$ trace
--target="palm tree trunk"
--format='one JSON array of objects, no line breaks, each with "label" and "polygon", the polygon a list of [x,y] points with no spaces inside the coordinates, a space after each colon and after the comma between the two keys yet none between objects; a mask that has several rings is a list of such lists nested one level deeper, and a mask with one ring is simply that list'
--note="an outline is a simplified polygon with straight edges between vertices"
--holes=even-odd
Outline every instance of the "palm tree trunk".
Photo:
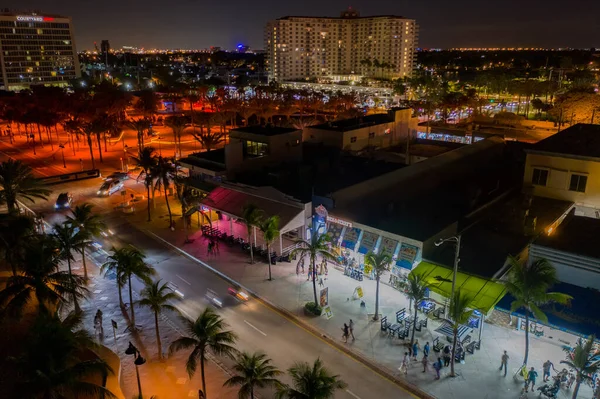
[{"label": "palm tree trunk", "polygon": [[455,359],[457,341],[458,329],[456,328],[454,329],[453,340],[453,345],[451,353],[451,371],[450,375],[451,377],[455,377],[455,367],[454,369]]},{"label": "palm tree trunk", "polygon": [[253,399],[254,399],[254,394],[253,387],[251,387],[250,390],[250,398]]},{"label": "palm tree trunk", "polygon": [[377,275],[376,282],[376,289],[375,308],[375,313],[373,319],[375,321],[379,320],[378,319],[379,298],[379,294],[380,284],[379,286],[380,281],[380,277],[381,276]]},{"label": "palm tree trunk", "polygon": [[414,310],[415,310],[415,314],[412,327],[411,338],[410,348],[409,349],[412,354],[412,350],[414,342],[414,338],[416,329],[417,313],[418,306],[416,304]]},{"label": "palm tree trunk", "polygon": [[134,306],[132,296],[132,288],[131,279],[131,275],[130,273],[128,277],[129,293],[131,316],[131,324],[134,329],[135,327],[135,319]]},{"label": "palm tree trunk", "polygon": [[268,243],[267,244],[267,259],[268,265],[269,277],[269,281],[273,280],[272,279],[271,270],[271,260],[270,247]]},{"label": "palm tree trunk", "polygon": [[253,254],[252,238],[251,233],[251,229],[249,229],[248,232],[248,238],[249,238],[248,242],[250,246],[251,264],[253,264],[254,263]]},{"label": "palm tree trunk", "polygon": [[92,169],[96,169],[95,165],[95,161],[93,151],[91,134],[87,134],[87,139],[90,152],[91,159],[92,163]]},{"label": "palm tree trunk", "polygon": [[173,225],[172,216],[170,205],[168,199],[167,187],[168,186],[164,185],[164,190],[166,203],[169,215],[169,222],[170,222],[169,227],[170,229]]},{"label": "palm tree trunk", "polygon": [[103,163],[102,151],[101,140],[100,133],[99,133],[97,134],[96,135],[98,144],[99,158],[101,163]]},{"label": "palm tree trunk", "polygon": [[202,389],[204,393],[204,398],[206,399],[207,397],[206,387],[205,378],[205,357],[204,353],[202,353],[200,358],[201,374],[202,385]]},{"label": "palm tree trunk", "polygon": [[[124,305],[122,297],[122,286],[118,280],[117,281],[118,291],[119,301],[121,309],[122,308],[124,308]],[[119,277],[117,275],[117,280]]]},{"label": "palm tree trunk", "polygon": [[318,305],[319,303],[317,298],[316,279],[316,275],[315,271],[316,271],[315,257],[313,256],[311,260],[312,266],[312,279],[314,295],[314,299],[315,305]]},{"label": "palm tree trunk", "polygon": [[147,189],[147,206],[148,220],[146,221],[150,222],[151,220],[151,210],[150,199],[151,201],[150,194],[150,187],[148,184]]},{"label": "palm tree trunk", "polygon": [[155,328],[157,341],[158,355],[159,359],[162,359],[162,346],[160,338],[159,328],[158,319],[158,314],[159,313],[155,312]]},{"label": "palm tree trunk", "polygon": [[[576,384],[573,391],[572,398],[572,399],[576,399],[578,395],[578,393],[581,383],[581,378],[578,376],[576,380]],[[600,388],[597,387],[597,389],[600,393]]]},{"label": "palm tree trunk", "polygon": [[84,269],[84,278],[87,283],[88,278],[88,274],[87,269],[85,255],[85,249],[86,248],[82,247],[81,251],[83,267]]},{"label": "palm tree trunk", "polygon": [[527,365],[528,360],[529,344],[529,318],[527,311],[528,312],[526,309],[525,320],[525,354],[523,364]]},{"label": "palm tree trunk", "polygon": [[[72,290],[73,288],[72,297],[74,306],[76,313],[79,313],[81,310],[78,303],[75,292],[75,286],[73,285]],[[73,277],[72,275],[71,262],[69,258],[67,258],[68,269],[70,281],[71,285],[73,283],[72,279]]]}]

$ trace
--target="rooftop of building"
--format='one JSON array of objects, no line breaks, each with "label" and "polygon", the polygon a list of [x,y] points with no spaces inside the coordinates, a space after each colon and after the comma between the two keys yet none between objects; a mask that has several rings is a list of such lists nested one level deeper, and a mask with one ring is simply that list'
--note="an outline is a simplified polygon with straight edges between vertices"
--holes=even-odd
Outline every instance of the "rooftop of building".
[{"label": "rooftop of building", "polygon": [[[527,246],[533,237],[541,234],[573,206],[572,202],[542,197],[533,197],[528,208],[528,216],[537,218],[532,235],[526,234],[525,223],[524,195],[515,189],[511,194],[480,212],[463,219],[457,228],[457,232],[461,232],[460,269],[472,274],[488,278],[495,277],[502,269],[509,255],[516,256]],[[438,247],[431,245],[423,256],[427,259],[448,266],[452,266],[454,261],[455,249],[453,245],[442,245]]]},{"label": "rooftop of building", "polygon": [[379,161],[369,157],[361,157],[347,154],[337,148],[325,146],[321,144],[303,143],[303,160],[299,163],[282,164],[272,167],[267,167],[257,171],[247,171],[236,176],[236,181],[253,186],[271,186],[286,194],[304,202],[311,200],[313,194],[323,196],[344,188],[403,167],[403,164],[392,162]]},{"label": "rooftop of building", "polygon": [[576,255],[580,255],[595,258],[600,258],[600,247],[597,242],[597,237],[600,236],[600,219],[596,219],[582,216],[574,216],[574,209],[569,215],[550,235],[544,234],[537,238],[534,242],[534,244],[551,248]]},{"label": "rooftop of building", "polygon": [[342,132],[351,131],[356,129],[378,125],[386,123],[390,123],[394,121],[393,117],[388,114],[375,114],[366,116],[335,121],[312,126],[310,128],[318,129]]},{"label": "rooftop of building", "polygon": [[266,136],[274,136],[278,135],[291,133],[299,130],[300,129],[275,126],[271,124],[264,125],[254,125],[236,128],[231,130],[230,133],[240,132]]},{"label": "rooftop of building", "polygon": [[[68,19],[69,17],[61,15],[50,13],[45,13],[39,10],[17,10],[5,8],[0,8],[0,16],[33,16],[44,17],[59,18],[63,18]],[[50,22],[52,21],[47,21]]]},{"label": "rooftop of building", "polygon": [[561,131],[539,142],[532,146],[529,152],[537,152],[588,158],[596,158],[600,159],[600,125],[579,123]]},{"label": "rooftop of building", "polygon": [[217,172],[225,172],[225,149],[221,148],[210,151],[201,152],[193,153],[186,157],[181,159],[180,162],[182,163]]}]

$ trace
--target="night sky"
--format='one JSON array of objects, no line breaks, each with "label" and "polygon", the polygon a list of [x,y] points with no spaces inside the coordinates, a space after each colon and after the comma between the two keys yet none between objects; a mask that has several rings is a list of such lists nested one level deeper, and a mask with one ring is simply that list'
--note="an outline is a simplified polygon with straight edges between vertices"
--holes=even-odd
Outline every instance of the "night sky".
[{"label": "night sky", "polygon": [[263,29],[268,20],[288,15],[335,16],[350,5],[363,15],[394,14],[416,19],[420,27],[419,45],[424,48],[473,47],[600,47],[600,0],[572,0],[565,2],[554,0],[507,0],[501,1],[469,0],[356,0],[351,2],[339,0],[71,0],[5,0],[0,6],[18,9],[38,9],[48,13],[67,15],[73,18],[78,49],[92,49],[94,41],[109,39],[113,48],[128,45],[149,48],[206,48],[213,45],[231,49],[239,42],[257,49],[263,48]]}]

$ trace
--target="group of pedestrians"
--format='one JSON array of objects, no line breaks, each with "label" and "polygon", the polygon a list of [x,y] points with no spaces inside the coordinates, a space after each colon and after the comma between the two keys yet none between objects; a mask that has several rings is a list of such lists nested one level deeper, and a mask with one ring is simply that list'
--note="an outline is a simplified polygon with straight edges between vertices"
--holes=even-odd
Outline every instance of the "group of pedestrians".
[{"label": "group of pedestrians", "polygon": [[[408,369],[412,358],[413,361],[418,361],[418,356],[420,349],[419,341],[416,339],[411,348],[409,348],[411,353],[405,352],[400,368],[399,367],[400,372],[407,376],[408,373]],[[429,371],[429,366],[430,362],[429,358],[430,352],[430,345],[427,341],[423,347],[423,355],[420,361],[423,367],[422,373],[425,373]],[[436,360],[432,362],[432,366],[435,372],[435,379],[438,380],[440,379],[440,373],[443,367],[449,365],[450,361],[442,361],[442,357],[438,356]]]},{"label": "group of pedestrians", "polygon": [[352,319],[350,319],[348,324],[344,323],[344,325],[342,328],[343,333],[342,338],[344,341],[346,344],[348,339],[351,335],[353,342],[355,339],[355,337],[353,333],[354,327],[354,323]]}]

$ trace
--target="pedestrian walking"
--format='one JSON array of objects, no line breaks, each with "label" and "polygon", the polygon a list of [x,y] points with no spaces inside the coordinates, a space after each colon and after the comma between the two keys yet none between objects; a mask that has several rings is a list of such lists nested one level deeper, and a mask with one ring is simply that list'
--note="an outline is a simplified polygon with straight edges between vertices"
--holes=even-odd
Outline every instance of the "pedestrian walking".
[{"label": "pedestrian walking", "polygon": [[324,282],[322,277],[320,277],[319,280],[319,287],[324,287]]},{"label": "pedestrian walking", "polygon": [[501,357],[501,365],[499,369],[501,371],[504,367],[504,375],[506,378],[507,370],[507,363],[509,358],[506,349]]},{"label": "pedestrian walking", "polygon": [[312,265],[309,265],[307,277],[307,281],[309,281],[311,277],[312,273],[313,270]]},{"label": "pedestrian walking", "polygon": [[405,352],[403,360],[399,370],[406,376],[408,371],[408,368],[410,360],[409,353],[407,352]]},{"label": "pedestrian walking", "polygon": [[219,254],[220,250],[219,252],[219,241],[217,240],[218,241],[214,241],[214,246],[215,254]]},{"label": "pedestrian walking", "polygon": [[538,374],[532,366],[530,370],[529,370],[525,384],[525,392],[528,392],[529,386],[531,386],[531,389],[533,393],[534,391],[535,384]]},{"label": "pedestrian walking", "polygon": [[419,344],[418,340],[416,340],[413,345],[412,350],[412,354],[415,361],[417,360],[417,357],[419,348]]},{"label": "pedestrian walking", "polygon": [[352,319],[350,319],[349,322],[349,332],[351,336],[353,341],[355,340],[355,335],[354,337],[353,331],[354,323]]},{"label": "pedestrian walking", "polygon": [[550,360],[547,360],[543,365],[543,382],[548,382],[551,374],[551,369],[555,371],[556,371],[553,364]]},{"label": "pedestrian walking", "polygon": [[436,375],[435,379],[438,380],[440,379],[440,371],[442,367],[442,361],[440,357],[439,356],[437,360],[433,365],[433,367],[436,373]]},{"label": "pedestrian walking", "polygon": [[426,342],[426,343],[423,348],[424,355],[427,356],[429,355],[430,350],[430,346],[429,342]]},{"label": "pedestrian walking", "polygon": [[421,363],[422,362],[423,368],[423,372],[424,374],[427,370],[428,372],[428,356],[425,354],[424,353]]},{"label": "pedestrian walking", "polygon": [[569,378],[566,387],[569,389],[571,389],[572,386],[576,380],[575,374],[571,372],[569,374]]},{"label": "pedestrian walking", "polygon": [[213,250],[213,241],[211,241],[208,243],[207,250],[207,256],[211,254],[212,254]]},{"label": "pedestrian walking", "polygon": [[450,345],[446,345],[443,350],[444,366],[447,367],[450,365],[451,355],[451,350]]},{"label": "pedestrian walking", "polygon": [[343,338],[345,343],[347,343],[347,341],[349,333],[349,328],[347,324],[345,322],[344,325],[342,329],[343,333],[342,338]]}]

